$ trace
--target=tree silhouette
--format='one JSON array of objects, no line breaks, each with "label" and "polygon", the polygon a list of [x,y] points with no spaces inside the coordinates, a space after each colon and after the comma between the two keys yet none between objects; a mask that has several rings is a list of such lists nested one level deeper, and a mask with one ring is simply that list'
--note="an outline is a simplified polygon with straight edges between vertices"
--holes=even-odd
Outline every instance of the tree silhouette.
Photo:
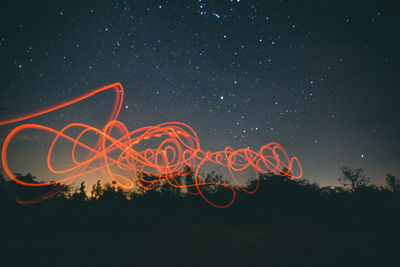
[{"label": "tree silhouette", "polygon": [[115,185],[116,183],[114,180],[111,184],[107,183],[105,185],[103,191],[102,189],[102,194],[99,199],[99,200],[111,202],[109,201],[121,201],[126,200],[126,197],[124,192],[121,188],[117,188]]},{"label": "tree silhouette", "polygon": [[187,194],[192,194],[197,193],[196,188],[193,186],[192,186],[189,185],[194,185],[195,184],[194,173],[193,169],[186,165],[183,172],[185,173],[185,176],[182,178],[185,185],[188,185],[191,187],[184,188],[186,189],[183,192],[185,197]]},{"label": "tree silhouette", "polygon": [[344,186],[350,186],[353,191],[360,187],[366,186],[369,182],[369,178],[365,175],[364,170],[360,168],[353,169],[349,167],[344,166],[339,168],[342,172],[342,176],[338,179],[340,183]]},{"label": "tree silhouette", "polygon": [[394,175],[388,174],[387,174],[386,178],[386,182],[390,189],[394,192],[400,192],[400,178],[395,177]]},{"label": "tree silhouette", "polygon": [[222,187],[219,185],[213,183],[227,183],[227,181],[224,181],[222,175],[214,171],[210,172],[212,173],[207,174],[204,182],[207,183],[212,183],[205,186],[204,191],[210,194],[216,194]]},{"label": "tree silhouette", "polygon": [[13,193],[15,196],[15,191],[13,190],[11,190],[10,181],[6,181],[2,172],[0,168],[0,197],[1,203],[4,203],[5,201],[9,201],[13,198],[12,195]]},{"label": "tree silhouette", "polygon": [[123,188],[119,187],[115,189],[115,200],[119,201],[123,201],[127,200],[125,193],[122,189]]},{"label": "tree silhouette", "polygon": [[102,196],[103,192],[102,185],[101,187],[100,180],[98,180],[92,187],[91,196],[91,200],[97,200]]},{"label": "tree silhouette", "polygon": [[80,201],[82,202],[87,200],[87,198],[85,190],[85,182],[81,182],[79,189],[77,189],[75,193],[72,195],[72,199],[75,200]]}]

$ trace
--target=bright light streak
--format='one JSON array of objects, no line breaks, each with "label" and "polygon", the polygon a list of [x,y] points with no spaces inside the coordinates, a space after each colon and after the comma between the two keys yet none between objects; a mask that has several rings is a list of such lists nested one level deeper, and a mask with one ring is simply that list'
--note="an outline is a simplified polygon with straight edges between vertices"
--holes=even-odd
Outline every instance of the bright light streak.
[{"label": "bright light streak", "polygon": [[[0,122],[0,126],[18,122],[43,115],[73,104],[107,90],[113,90],[115,94],[115,99],[110,116],[102,130],[80,123],[72,123],[67,125],[59,131],[42,125],[34,124],[25,124],[15,127],[8,135],[3,144],[1,157],[4,170],[11,179],[20,185],[35,187],[69,183],[78,178],[96,172],[102,172],[108,181],[122,188],[132,188],[134,184],[146,190],[154,189],[159,183],[166,182],[171,186],[177,188],[190,188],[195,189],[194,193],[187,190],[189,194],[199,195],[210,204],[219,208],[226,208],[234,203],[236,196],[236,190],[231,184],[220,182],[205,182],[199,171],[204,164],[213,163],[228,169],[235,186],[247,193],[252,194],[258,190],[259,182],[257,175],[257,186],[251,190],[244,188],[235,177],[235,173],[251,168],[260,173],[274,173],[287,176],[291,179],[300,178],[302,174],[302,167],[297,157],[289,158],[282,146],[274,142],[262,146],[258,152],[245,148],[235,150],[228,146],[222,151],[211,152],[201,149],[200,142],[196,133],[189,125],[179,122],[168,122],[157,125],[140,128],[130,132],[123,123],[117,120],[123,103],[124,91],[121,83],[114,83],[95,90],[66,102],[39,111]],[[47,167],[52,173],[66,175],[67,177],[51,182],[33,183],[24,182],[17,178],[9,168],[7,158],[8,146],[15,135],[27,129],[35,129],[55,134],[47,154]],[[73,144],[71,158],[74,164],[71,168],[56,170],[52,164],[52,157],[55,144],[62,138],[69,141]],[[232,197],[224,204],[215,203],[208,199],[203,188],[210,185],[224,187],[232,191]],[[97,134],[98,138],[97,143],[91,147],[81,142],[81,137],[90,132]],[[60,188],[56,188],[37,199],[18,202],[28,204],[39,202],[49,198],[59,192]],[[188,175],[192,168],[193,172],[194,183],[190,184],[179,184],[176,177]],[[139,145],[147,140],[158,141],[158,146],[154,148],[140,149]],[[90,153],[83,161],[78,161],[76,150],[78,146]],[[80,129],[80,134],[75,138],[69,136],[64,133],[71,128]],[[132,173],[133,180],[115,172],[115,168]],[[119,137],[110,136],[111,131],[120,133]],[[293,168],[298,168],[299,175],[292,175]],[[148,176],[157,178],[149,180]],[[95,168],[93,163],[97,163]]]}]

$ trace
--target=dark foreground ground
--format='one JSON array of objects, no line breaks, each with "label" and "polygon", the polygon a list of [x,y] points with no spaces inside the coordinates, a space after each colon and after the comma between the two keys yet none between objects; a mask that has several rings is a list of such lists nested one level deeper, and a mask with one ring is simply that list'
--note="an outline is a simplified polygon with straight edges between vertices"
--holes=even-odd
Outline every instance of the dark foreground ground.
[{"label": "dark foreground ground", "polygon": [[399,216],[393,213],[374,211],[363,212],[357,211],[315,213],[292,210],[248,210],[231,208],[226,210],[217,209],[202,205],[196,205],[191,209],[178,206],[146,207],[131,206],[84,205],[80,203],[64,205],[58,205],[53,203],[33,206],[18,206],[7,208],[2,219],[2,247],[1,266],[400,266],[400,253]]}]

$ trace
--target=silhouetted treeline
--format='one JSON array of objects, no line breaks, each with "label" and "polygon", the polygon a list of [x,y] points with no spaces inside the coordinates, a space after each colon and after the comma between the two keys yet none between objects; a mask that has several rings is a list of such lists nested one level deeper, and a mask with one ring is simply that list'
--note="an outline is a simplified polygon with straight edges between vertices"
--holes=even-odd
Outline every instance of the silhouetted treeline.
[{"label": "silhouetted treeline", "polygon": [[[400,178],[391,174],[387,174],[385,187],[371,184],[365,174],[363,169],[352,169],[348,167],[341,167],[342,175],[338,180],[343,186],[320,186],[315,183],[311,183],[304,179],[293,180],[283,175],[269,174],[260,174],[259,181],[253,180],[243,187],[251,192],[258,184],[259,190],[254,194],[246,194],[238,187],[234,186],[236,193],[236,199],[232,208],[261,209],[277,210],[282,208],[298,210],[312,210],[318,208],[323,202],[323,205],[344,204],[340,209],[352,205],[363,205],[385,202],[385,207],[394,205],[400,196]],[[58,184],[50,186],[31,187],[18,184],[8,179],[0,172],[0,194],[3,204],[13,202],[17,199],[22,201],[36,199],[50,191],[56,190],[54,196],[44,201],[58,203],[67,201],[81,204],[98,203],[118,203],[127,202],[141,204],[148,204],[167,205],[171,203],[188,201],[192,204],[205,201],[198,195],[196,187],[180,188],[172,186],[165,181],[158,183],[152,190],[146,190],[139,187],[133,190],[123,190],[114,183],[108,183],[102,184],[99,180],[89,188],[84,181],[77,186],[62,186]],[[210,200],[219,204],[228,202],[232,196],[232,192],[225,187],[212,184],[202,187],[202,192]],[[205,176],[205,182],[220,182],[227,183],[220,174],[213,172]],[[176,184],[194,184],[194,177],[190,175],[174,177]],[[29,173],[25,175],[16,173],[16,177],[20,180],[29,183],[37,183],[39,179]],[[146,180],[158,179],[155,177],[145,176]]]},{"label": "silhouetted treeline", "polygon": [[[41,187],[26,187],[6,179],[0,174],[0,193],[3,216],[3,237],[14,251],[18,251],[22,246],[29,257],[15,257],[25,265],[42,254],[42,265],[46,265],[50,256],[58,265],[75,266],[121,265],[132,266],[133,262],[141,266],[152,265],[194,266],[203,265],[309,266],[395,266],[399,261],[395,256],[398,250],[400,214],[400,179],[388,173],[385,186],[377,186],[370,183],[363,170],[343,167],[339,181],[343,186],[320,186],[304,179],[292,180],[284,176],[272,174],[260,175],[259,188],[255,194],[246,194],[237,187],[235,204],[226,209],[214,208],[197,195],[191,195],[197,190],[176,188],[163,181],[152,190],[122,190],[114,184],[103,184],[99,181],[90,186],[83,182],[74,187],[64,187],[60,185]],[[203,188],[204,194],[213,202],[223,204],[230,200],[232,193],[224,187],[213,185]],[[45,201],[32,205],[21,205],[15,200],[24,201],[37,198],[53,190],[57,190],[57,194]],[[192,174],[175,178],[178,184],[193,184]],[[206,176],[207,182],[225,182],[220,174],[212,173]],[[19,180],[34,183],[39,180],[30,174],[17,174]],[[71,249],[88,251],[81,255],[81,262],[68,254]],[[257,181],[251,181],[244,188],[250,191],[257,186]],[[115,257],[122,251],[125,257]],[[60,252],[64,261],[58,262]],[[42,247],[50,251],[43,254]],[[98,257],[86,256],[101,253]],[[144,177],[149,181],[153,177]],[[159,256],[153,257],[152,252]]]},{"label": "silhouetted treeline", "polygon": [[[308,219],[320,216],[328,217],[333,220],[346,216],[371,216],[373,221],[386,215],[390,216],[399,212],[400,194],[400,179],[388,173],[386,180],[386,187],[372,185],[362,169],[353,169],[346,167],[341,167],[342,175],[338,180],[344,186],[326,186],[322,187],[315,183],[311,183],[304,179],[292,180],[285,176],[273,174],[261,174],[259,181],[253,180],[243,187],[250,192],[258,185],[258,191],[254,194],[248,194],[239,188],[235,186],[236,198],[234,204],[226,210],[217,209],[211,206],[198,195],[195,187],[179,188],[172,186],[165,181],[159,183],[151,190],[145,190],[141,188],[127,191],[117,187],[114,183],[101,184],[100,179],[89,188],[83,181],[76,187],[59,185],[40,187],[29,187],[20,185],[1,176],[0,180],[1,200],[2,204],[11,207],[21,206],[18,202],[37,200],[42,196],[54,191],[55,195],[44,201],[34,205],[43,207],[55,205],[61,207],[80,210],[86,207],[95,207],[122,210],[133,212],[140,210],[153,211],[154,215],[167,216],[173,214],[174,220],[182,215],[188,220],[192,219],[209,221],[210,219],[216,221],[220,219],[226,222],[235,223],[252,223],[263,224],[266,218],[273,216],[298,216]],[[232,199],[232,192],[225,187],[216,185],[209,185],[202,188],[202,193],[212,202],[218,204],[226,204]],[[206,176],[205,182],[226,182],[221,175],[214,172]],[[192,184],[194,180],[192,175],[174,177],[175,182],[181,184]],[[18,179],[26,182],[35,183],[38,179],[28,173],[27,175],[15,174]],[[214,214],[223,214],[222,218],[214,218]],[[146,176],[147,181],[157,178]],[[237,217],[236,214],[247,215]]]}]

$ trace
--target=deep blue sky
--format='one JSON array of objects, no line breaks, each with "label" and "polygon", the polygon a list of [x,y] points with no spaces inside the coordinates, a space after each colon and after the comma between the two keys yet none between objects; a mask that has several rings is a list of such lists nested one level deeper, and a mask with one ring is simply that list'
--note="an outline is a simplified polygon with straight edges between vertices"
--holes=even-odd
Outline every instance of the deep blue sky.
[{"label": "deep blue sky", "polygon": [[[363,167],[374,183],[381,184],[387,172],[400,175],[399,109],[400,101],[398,82],[399,38],[397,32],[397,19],[393,1],[249,1],[211,0],[189,1],[84,1],[24,1],[16,3],[3,4],[1,13],[0,48],[1,70],[0,89],[0,119],[6,118],[60,102],[106,84],[120,81],[126,90],[124,109],[119,118],[131,129],[168,121],[180,121],[191,125],[198,133],[203,148],[207,150],[220,150],[229,145],[236,149],[248,146],[256,151],[262,145],[272,141],[281,143],[290,155],[298,157],[303,165],[304,178],[323,184],[335,184],[340,175],[339,166]],[[110,95],[105,94],[87,102],[31,121],[59,129],[74,120],[100,127],[104,123],[111,100]],[[40,174],[40,167],[28,158],[37,155],[33,145],[24,145],[26,152],[14,151],[14,158],[23,158],[25,165],[14,163],[16,171],[30,171]],[[20,137],[20,142],[32,142],[46,146],[46,137],[33,134]],[[16,124],[0,128],[0,138],[3,139]]]}]

